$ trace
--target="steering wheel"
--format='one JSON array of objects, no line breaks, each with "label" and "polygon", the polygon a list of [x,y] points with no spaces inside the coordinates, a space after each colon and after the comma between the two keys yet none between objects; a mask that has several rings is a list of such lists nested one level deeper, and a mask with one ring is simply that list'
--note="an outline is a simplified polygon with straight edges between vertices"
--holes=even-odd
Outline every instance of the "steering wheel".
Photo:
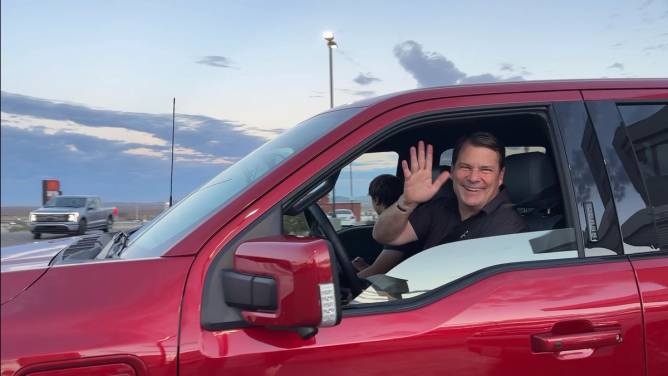
[{"label": "steering wheel", "polygon": [[336,257],[341,267],[340,269],[343,277],[346,281],[346,285],[351,291],[354,297],[358,295],[363,291],[362,281],[357,276],[357,274],[334,227],[320,207],[316,203],[312,203],[306,209],[326,237],[332,244]]}]

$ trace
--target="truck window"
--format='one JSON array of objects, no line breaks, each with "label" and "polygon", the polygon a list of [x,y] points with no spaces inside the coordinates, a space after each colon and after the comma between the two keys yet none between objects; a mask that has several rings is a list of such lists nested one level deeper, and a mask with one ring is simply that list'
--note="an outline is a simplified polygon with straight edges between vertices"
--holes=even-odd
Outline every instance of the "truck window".
[{"label": "truck window", "polygon": [[[526,225],[526,231],[519,233],[451,241],[427,249],[402,251],[405,258],[389,272],[368,277],[370,285],[347,306],[352,309],[369,304],[410,301],[438,292],[465,278],[471,278],[490,270],[502,270],[520,263],[579,258],[578,245],[574,223],[565,209],[567,205],[571,207],[570,213],[576,213],[571,204],[565,202],[560,188],[568,183],[560,181],[552,143],[548,136],[546,118],[523,126],[521,132],[508,127],[501,127],[505,120],[492,118],[487,125],[491,132],[506,144],[504,188],[509,196],[514,208],[522,217]],[[472,127],[465,129],[453,120],[452,124],[443,124],[443,133],[431,138],[435,144],[442,138],[441,145],[453,145],[449,147],[433,147],[442,150],[434,159],[439,165],[433,168],[432,174],[435,178],[444,169],[450,170],[454,143],[459,137],[448,136],[448,129],[457,129],[456,134],[472,133],[477,130]],[[520,124],[527,119],[515,119],[513,124]],[[425,134],[436,133],[430,129],[425,129]]]},{"label": "truck window", "polygon": [[[376,177],[384,174],[395,175],[398,163],[398,154],[394,152],[375,152],[373,153],[365,153],[343,168],[336,183],[336,189],[318,200],[318,204],[326,214],[337,231],[344,229],[352,230],[341,236],[355,232],[355,227],[367,227],[375,223],[377,216],[370,199],[368,195],[369,183]],[[310,234],[310,230],[303,214],[293,216],[283,215],[283,234],[303,236]],[[332,200],[336,193],[336,203]],[[336,218],[333,210],[336,206]]]},{"label": "truck window", "polygon": [[[371,285],[347,305],[351,309],[377,302],[399,302],[409,299],[422,299],[424,294],[435,293],[463,278],[467,278],[489,269],[499,270],[519,263],[578,258],[578,244],[572,216],[577,213],[572,202],[565,203],[561,188],[569,183],[560,181],[554,150],[548,129],[547,116],[523,115],[504,116],[504,115],[452,119],[408,129],[392,135],[373,148],[389,156],[382,172],[394,175],[398,174],[400,159],[406,158],[409,147],[421,140],[428,140],[440,154],[435,154],[432,174],[436,176],[451,164],[452,149],[461,135],[476,132],[481,128],[492,133],[506,145],[505,172],[503,188],[512,203],[512,207],[526,223],[525,232],[471,239],[456,240],[424,249],[419,240],[400,249],[403,259],[387,273],[373,275],[367,279]],[[341,245],[351,261],[360,257],[370,266],[382,250],[392,250],[392,246],[384,246],[374,242],[372,231],[374,221],[335,228]],[[350,193],[348,166],[341,168],[336,188],[337,206],[345,204]],[[301,221],[301,235],[322,236],[321,223],[308,223],[308,216]],[[332,190],[318,202],[324,213],[331,212]],[[454,199],[451,182],[436,194],[439,199]],[[362,204],[362,211],[373,210],[369,202]],[[376,172],[365,180],[366,184],[380,172]],[[356,265],[357,271],[364,267]],[[370,152],[361,156],[375,154]],[[400,180],[403,187],[403,175]]]},{"label": "truck window", "polygon": [[[374,153],[365,153],[343,168],[336,183],[336,189],[318,202],[325,213],[332,217],[332,210],[335,205],[337,217],[332,219],[337,231],[343,227],[374,224],[378,216],[374,210],[368,192],[370,182],[379,175],[396,175],[399,155],[395,152],[376,152]],[[336,193],[336,203],[332,200]],[[351,214],[355,218],[350,218]]]},{"label": "truck window", "polygon": [[49,200],[45,205],[45,207],[65,207],[80,208],[86,206],[86,198],[80,197],[75,197],[57,196]]},{"label": "truck window", "polygon": [[618,210],[638,210],[621,225],[625,243],[635,246],[647,246],[653,249],[668,249],[668,190],[668,104],[624,104],[617,106],[624,122],[627,136],[632,145],[625,145],[625,138],[620,135],[615,137],[614,146],[633,185],[640,194],[642,202],[637,202],[634,208],[618,208]]}]

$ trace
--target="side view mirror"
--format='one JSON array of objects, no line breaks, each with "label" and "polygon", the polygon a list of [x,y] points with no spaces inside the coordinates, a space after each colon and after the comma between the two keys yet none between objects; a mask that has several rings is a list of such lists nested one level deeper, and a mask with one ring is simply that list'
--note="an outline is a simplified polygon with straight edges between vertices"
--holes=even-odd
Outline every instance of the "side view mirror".
[{"label": "side view mirror", "polygon": [[223,286],[226,303],[231,306],[241,308],[244,320],[253,325],[277,328],[290,328],[298,330],[303,338],[315,335],[317,327],[335,326],[340,322],[341,316],[339,289],[332,250],[326,241],[316,238],[302,238],[290,236],[280,236],[241,243],[234,254],[234,269],[223,271]]}]

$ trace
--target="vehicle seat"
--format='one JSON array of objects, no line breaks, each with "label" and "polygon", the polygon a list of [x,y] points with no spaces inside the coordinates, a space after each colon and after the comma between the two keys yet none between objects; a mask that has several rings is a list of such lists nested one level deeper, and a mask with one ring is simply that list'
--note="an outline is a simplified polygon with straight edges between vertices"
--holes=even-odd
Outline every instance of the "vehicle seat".
[{"label": "vehicle seat", "polygon": [[538,231],[564,227],[564,218],[562,210],[562,197],[557,176],[550,158],[545,154],[538,152],[530,152],[528,153],[516,154],[506,157],[505,168],[504,184],[516,209],[524,218],[528,231]]},{"label": "vehicle seat", "polygon": [[[448,180],[439,190],[432,199],[436,199],[445,197],[450,196],[454,194],[452,188],[452,180],[448,178]],[[444,171],[451,172],[451,166],[447,165],[443,165],[439,166],[432,167],[432,180],[436,180],[437,177]]]}]

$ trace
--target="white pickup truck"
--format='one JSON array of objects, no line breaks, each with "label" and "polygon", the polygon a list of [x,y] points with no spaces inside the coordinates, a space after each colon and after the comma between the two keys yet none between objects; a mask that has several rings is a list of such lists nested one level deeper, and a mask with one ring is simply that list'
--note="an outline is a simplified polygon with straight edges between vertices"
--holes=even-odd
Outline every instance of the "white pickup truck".
[{"label": "white pickup truck", "polygon": [[117,209],[113,207],[102,208],[100,197],[94,196],[55,196],[42,207],[31,212],[29,218],[29,227],[35,239],[41,238],[41,233],[56,233],[85,234],[88,229],[97,228],[107,232],[112,228]]}]

